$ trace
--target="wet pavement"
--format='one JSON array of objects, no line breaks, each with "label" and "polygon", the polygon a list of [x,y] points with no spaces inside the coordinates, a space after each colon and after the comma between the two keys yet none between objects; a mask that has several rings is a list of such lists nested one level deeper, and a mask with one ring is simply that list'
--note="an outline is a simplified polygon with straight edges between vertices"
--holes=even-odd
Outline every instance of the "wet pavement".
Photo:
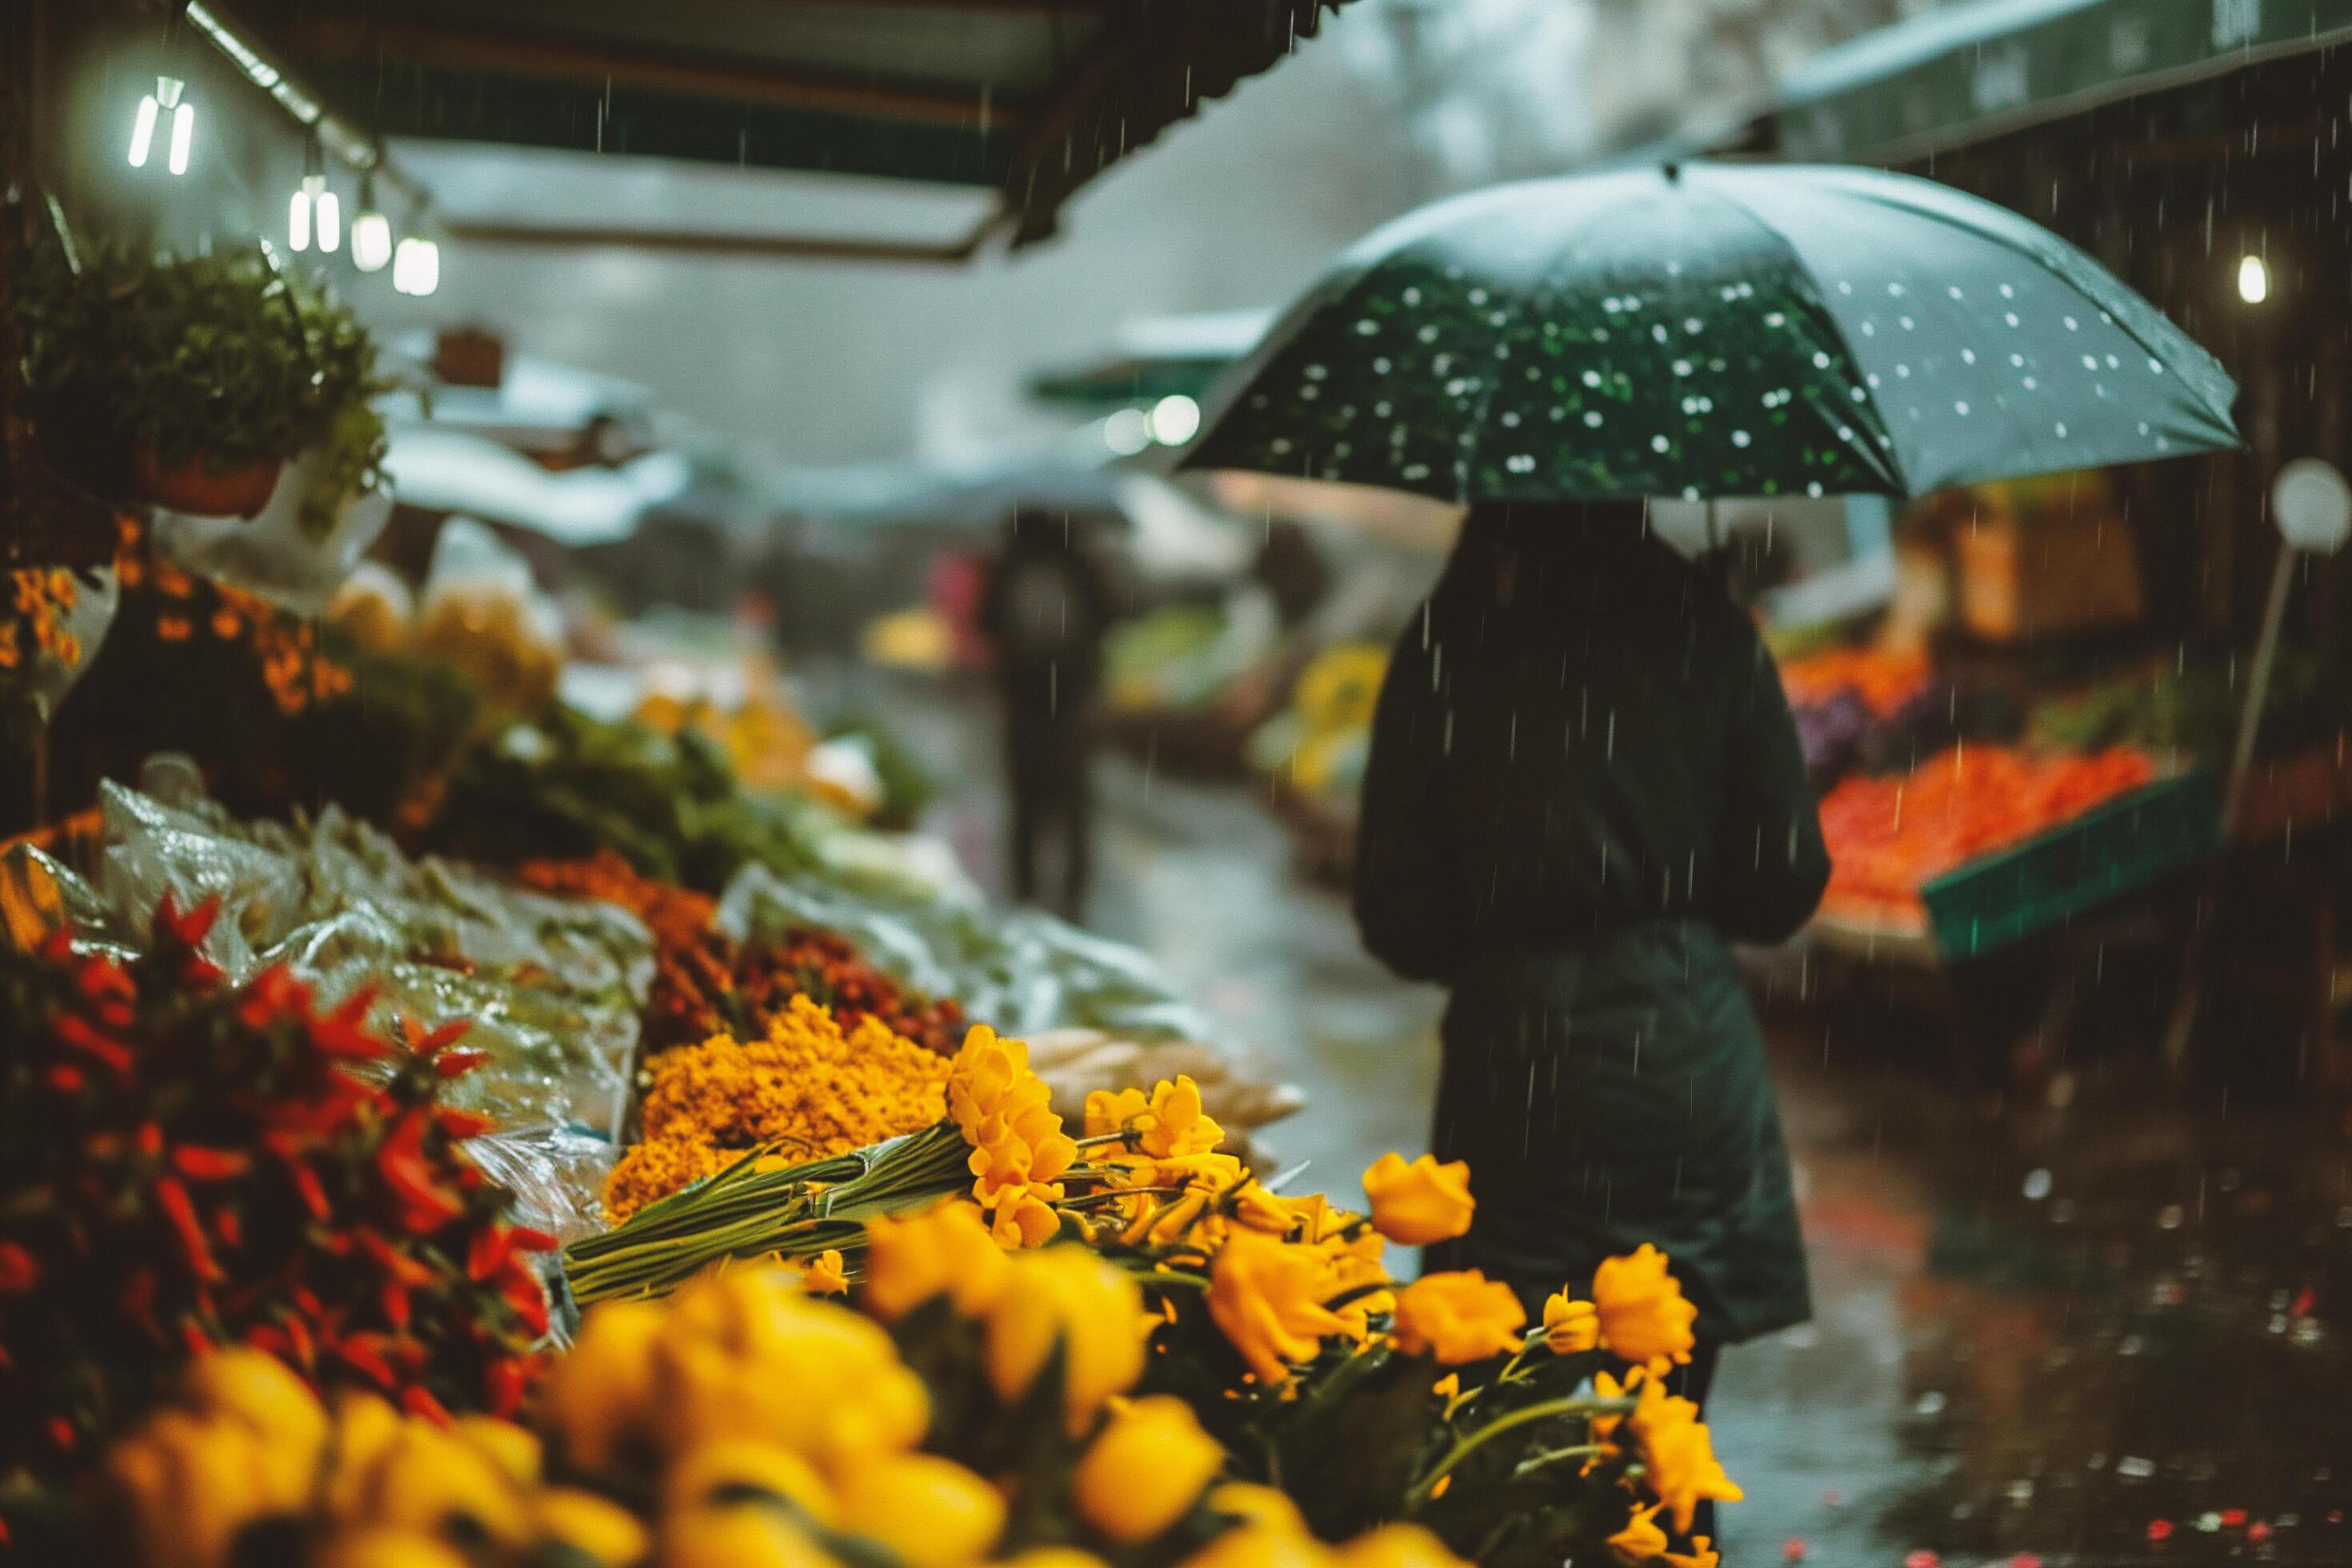
[{"label": "wet pavement", "polygon": [[[1816,1321],[1727,1356],[1711,1414],[1719,1449],[1748,1500],[1724,1511],[1727,1561],[1927,1568],[1980,1564],[2352,1563],[2352,1125],[2305,1104],[2231,1111],[2226,1096],[2160,1091],[2147,1057],[2125,1051],[1998,1093],[1961,1089],[1925,1035],[1935,1020],[1888,1015],[1874,1038],[1828,1048],[1819,1017],[1775,1007],[1768,1014],[1813,1272]],[[1438,993],[1392,980],[1359,951],[1343,900],[1295,877],[1286,831],[1244,788],[1181,783],[1106,763],[1096,928],[1143,946],[1311,1097],[1308,1111],[1272,1131],[1280,1159],[1310,1163],[1302,1182],[1342,1192],[1380,1152],[1423,1147],[1435,1065]],[[984,882],[995,877],[998,808],[982,740],[958,742],[963,787],[942,805],[939,822]]]}]

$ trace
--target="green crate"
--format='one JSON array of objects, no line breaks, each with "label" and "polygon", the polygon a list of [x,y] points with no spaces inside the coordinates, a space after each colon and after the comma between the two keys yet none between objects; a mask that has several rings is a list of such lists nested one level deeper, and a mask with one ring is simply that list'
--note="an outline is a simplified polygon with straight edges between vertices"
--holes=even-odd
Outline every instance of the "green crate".
[{"label": "green crate", "polygon": [[1985,856],[1928,883],[1921,889],[1939,951],[1948,961],[1981,955],[2200,860],[2218,844],[2220,806],[2217,783],[2210,771],[2196,769],[2143,786],[2017,846]]}]

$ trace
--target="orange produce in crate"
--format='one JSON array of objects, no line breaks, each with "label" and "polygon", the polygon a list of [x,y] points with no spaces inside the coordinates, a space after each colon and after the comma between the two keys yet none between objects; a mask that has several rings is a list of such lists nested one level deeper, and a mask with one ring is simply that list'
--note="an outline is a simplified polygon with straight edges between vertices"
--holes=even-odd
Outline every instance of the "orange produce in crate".
[{"label": "orange produce in crate", "polygon": [[1925,920],[1920,889],[1926,883],[1986,854],[2025,841],[2157,777],[2157,763],[2147,753],[2127,746],[2090,754],[2036,754],[2000,745],[1961,745],[1945,751],[1906,775],[1847,778],[1823,799],[1820,813],[1833,867],[1822,907],[1834,914],[1892,914],[1911,921]]}]

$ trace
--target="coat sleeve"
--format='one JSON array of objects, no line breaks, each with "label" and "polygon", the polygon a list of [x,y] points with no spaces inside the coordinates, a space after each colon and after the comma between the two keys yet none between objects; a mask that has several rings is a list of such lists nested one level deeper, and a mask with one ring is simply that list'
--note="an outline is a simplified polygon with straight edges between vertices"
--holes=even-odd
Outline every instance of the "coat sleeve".
[{"label": "coat sleeve", "polygon": [[1721,841],[1724,881],[1717,919],[1727,936],[1748,942],[1770,943],[1787,940],[1812,915],[1826,886],[1830,867],[1815,796],[1776,665],[1743,615],[1738,642],[1740,684],[1728,730],[1727,787]]},{"label": "coat sleeve", "polygon": [[1353,910],[1365,947],[1394,973],[1408,979],[1444,983],[1450,976],[1457,956],[1458,923],[1449,916],[1446,836],[1438,788],[1444,741],[1444,697],[1433,682],[1442,654],[1423,647],[1425,619],[1417,616],[1394,649],[1378,701],[1361,800],[1353,888]]}]

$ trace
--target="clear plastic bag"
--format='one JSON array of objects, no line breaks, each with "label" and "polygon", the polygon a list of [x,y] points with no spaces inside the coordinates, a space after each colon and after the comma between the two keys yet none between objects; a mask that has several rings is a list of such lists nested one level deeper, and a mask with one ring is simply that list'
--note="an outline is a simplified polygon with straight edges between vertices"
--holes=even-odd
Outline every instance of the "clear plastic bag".
[{"label": "clear plastic bag", "polygon": [[100,793],[107,840],[96,888],[102,928],[84,934],[133,948],[145,945],[156,906],[167,892],[182,909],[217,897],[221,912],[206,940],[206,954],[236,981],[282,961],[330,1005],[369,984],[381,988],[373,1019],[384,1028],[408,1019],[428,1028],[463,1019],[468,1045],[489,1060],[452,1087],[455,1102],[495,1115],[504,1127],[578,1126],[608,1140],[617,1135],[653,965],[650,937],[632,915],[611,905],[515,890],[467,868],[428,858],[412,861],[379,832],[331,806],[312,822],[237,824],[202,794],[184,762],[157,758],[146,772],[147,794],[108,784]]},{"label": "clear plastic bag", "polygon": [[874,964],[918,991],[954,998],[969,1015],[1014,1035],[1073,1026],[1097,1028],[1122,1039],[1201,1041],[1231,1047],[1230,1033],[1219,1020],[1181,996],[1154,961],[1136,948],[1102,939],[1043,912],[998,910],[964,889],[925,889],[906,881],[891,887],[847,881],[821,872],[783,878],[755,864],[738,874],[721,900],[716,923],[738,941],[759,930],[789,923],[828,927],[854,939]]}]

